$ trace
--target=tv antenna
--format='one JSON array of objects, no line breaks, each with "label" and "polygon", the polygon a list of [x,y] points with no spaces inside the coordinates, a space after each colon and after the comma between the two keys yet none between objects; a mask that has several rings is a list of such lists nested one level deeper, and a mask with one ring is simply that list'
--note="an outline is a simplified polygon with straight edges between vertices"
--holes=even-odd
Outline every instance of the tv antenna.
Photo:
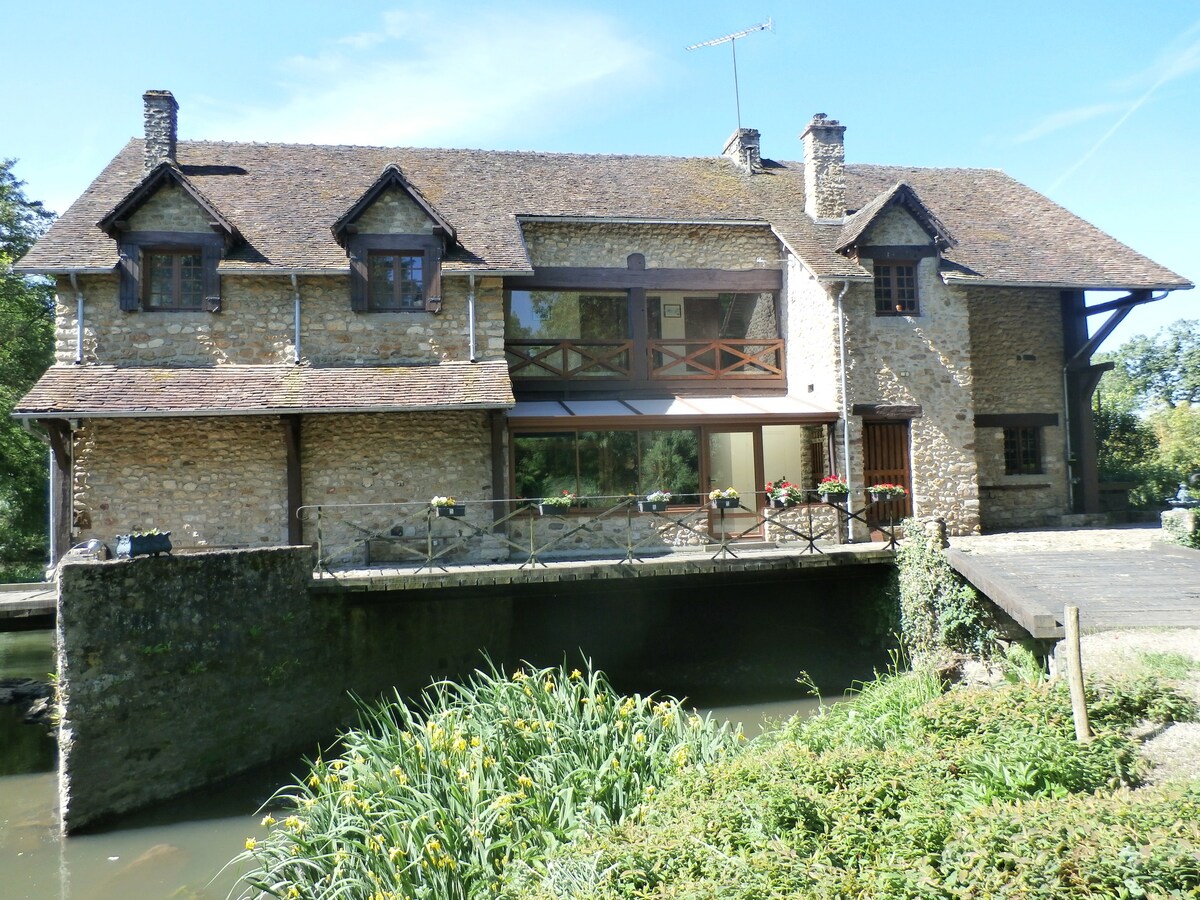
[{"label": "tv antenna", "polygon": [[773,20],[769,17],[766,22],[751,27],[719,38],[699,43],[686,47],[685,51],[691,51],[706,47],[714,46],[729,42],[731,47],[732,55],[736,112],[738,129],[741,130],[740,107],[740,96],[737,73],[736,52],[736,40],[759,31],[773,31]]}]

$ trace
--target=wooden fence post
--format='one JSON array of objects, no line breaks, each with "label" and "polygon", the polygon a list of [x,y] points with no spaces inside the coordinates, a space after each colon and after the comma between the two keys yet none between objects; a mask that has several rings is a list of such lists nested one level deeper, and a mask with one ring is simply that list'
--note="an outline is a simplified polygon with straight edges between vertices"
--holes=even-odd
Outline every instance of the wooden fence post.
[{"label": "wooden fence post", "polygon": [[1091,739],[1085,696],[1081,656],[1079,622],[1079,609],[1075,606],[1066,606],[1065,611],[1065,634],[1069,684],[1073,716],[1077,741],[1084,744],[1090,743]]}]

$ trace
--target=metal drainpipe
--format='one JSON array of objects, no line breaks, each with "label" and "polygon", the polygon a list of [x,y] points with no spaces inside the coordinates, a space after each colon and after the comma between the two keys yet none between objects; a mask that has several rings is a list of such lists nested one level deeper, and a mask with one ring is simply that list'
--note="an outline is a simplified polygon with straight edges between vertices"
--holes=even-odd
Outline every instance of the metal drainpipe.
[{"label": "metal drainpipe", "polygon": [[84,296],[78,285],[77,274],[74,270],[68,273],[75,295],[76,301],[77,328],[75,364],[80,366],[83,362],[84,316]]},{"label": "metal drainpipe", "polygon": [[291,271],[290,278],[293,290],[294,316],[294,364],[299,364],[302,358],[301,347],[301,323],[300,318],[301,308],[301,302],[297,274]]},{"label": "metal drainpipe", "polygon": [[475,276],[472,272],[469,276],[468,305],[469,361],[473,363],[477,361],[476,334],[476,307],[475,284]]},{"label": "metal drainpipe", "polygon": [[[846,480],[848,489],[845,501],[847,516],[851,514],[853,493],[850,472],[850,453],[849,424],[850,410],[848,400],[845,331],[845,320],[843,308],[843,300],[849,288],[849,281],[844,279],[841,291],[836,300],[838,319],[839,345],[839,362],[842,402],[843,432],[843,447],[844,465],[843,474]],[[853,543],[852,530],[852,520],[847,518],[847,543]]]}]

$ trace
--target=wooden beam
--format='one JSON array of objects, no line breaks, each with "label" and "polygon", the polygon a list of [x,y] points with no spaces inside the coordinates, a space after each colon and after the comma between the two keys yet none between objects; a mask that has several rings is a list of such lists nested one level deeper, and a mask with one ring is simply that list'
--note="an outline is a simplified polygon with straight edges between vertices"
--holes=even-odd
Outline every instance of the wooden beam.
[{"label": "wooden beam", "polygon": [[1043,639],[1056,639],[1062,637],[1064,631],[1052,609],[1053,598],[1035,593],[1022,593],[1014,584],[994,575],[969,554],[951,547],[943,552],[949,565],[990,600],[1006,612],[1034,638]]},{"label": "wooden beam", "polygon": [[648,290],[752,292],[778,291],[782,289],[782,272],[778,269],[731,270],[688,268],[651,268],[645,269],[606,267],[535,267],[535,274],[531,276],[505,278],[505,288],[513,290],[557,289],[625,290],[640,288]]},{"label": "wooden beam", "polygon": [[851,410],[852,415],[875,419],[900,420],[919,418],[923,416],[923,409],[921,405],[913,404],[906,405],[881,403],[855,403]]},{"label": "wooden beam", "polygon": [[299,511],[303,504],[303,490],[301,444],[301,418],[298,414],[280,416],[282,435],[285,447],[287,498],[286,508],[288,543],[292,545],[299,545],[303,543],[303,530],[299,515]]},{"label": "wooden beam", "polygon": [[975,427],[994,428],[1017,427],[1051,427],[1059,425],[1059,417],[1057,413],[1013,413],[1009,414],[977,414],[974,419]]},{"label": "wooden beam", "polygon": [[73,521],[73,439],[69,423],[62,419],[38,419],[38,423],[46,430],[50,442],[53,491],[49,499],[51,505],[50,564],[55,565],[70,546]]}]

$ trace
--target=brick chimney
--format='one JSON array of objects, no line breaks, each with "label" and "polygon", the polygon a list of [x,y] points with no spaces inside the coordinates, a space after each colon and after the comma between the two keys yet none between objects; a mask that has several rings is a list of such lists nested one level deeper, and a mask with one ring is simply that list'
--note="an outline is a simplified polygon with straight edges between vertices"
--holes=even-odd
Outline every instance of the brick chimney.
[{"label": "brick chimney", "polygon": [[164,161],[174,162],[176,154],[178,104],[169,90],[149,90],[143,94],[145,143],[144,168],[148,172]]},{"label": "brick chimney", "polygon": [[843,221],[846,210],[844,159],[844,126],[822,113],[817,113],[801,135],[804,149],[805,212],[816,221]]},{"label": "brick chimney", "polygon": [[757,129],[738,128],[727,141],[723,151],[723,156],[730,158],[744,174],[752,175],[763,171],[760,153],[760,133]]}]

